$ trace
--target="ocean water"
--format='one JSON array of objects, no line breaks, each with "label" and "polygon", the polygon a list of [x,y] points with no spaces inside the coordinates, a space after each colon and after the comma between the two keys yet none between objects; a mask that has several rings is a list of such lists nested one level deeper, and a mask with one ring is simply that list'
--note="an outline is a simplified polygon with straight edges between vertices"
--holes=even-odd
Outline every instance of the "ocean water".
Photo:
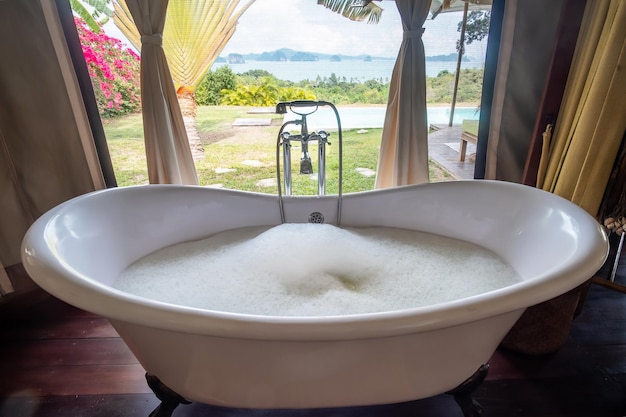
[{"label": "ocean water", "polygon": [[[212,70],[228,64],[234,72],[238,74],[251,70],[259,69],[268,71],[280,79],[295,82],[306,80],[316,80],[318,76],[323,79],[329,77],[333,74],[340,78],[345,77],[347,81],[353,80],[362,82],[373,79],[386,83],[390,81],[396,59],[378,59],[367,62],[359,60],[346,60],[335,62],[324,60],[309,62],[296,62],[288,61],[284,62],[268,61],[250,61],[240,64],[213,63]],[[446,70],[452,73],[456,71],[456,61],[426,61],[426,75],[435,78],[440,71]],[[461,69],[476,68],[482,68],[484,63],[477,61],[466,61],[462,63]]]}]

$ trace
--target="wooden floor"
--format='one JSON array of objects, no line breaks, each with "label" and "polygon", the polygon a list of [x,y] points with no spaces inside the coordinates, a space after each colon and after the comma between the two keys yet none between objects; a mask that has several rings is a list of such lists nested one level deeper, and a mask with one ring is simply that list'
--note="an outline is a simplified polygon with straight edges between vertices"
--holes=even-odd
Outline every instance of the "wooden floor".
[{"label": "wooden floor", "polygon": [[450,173],[454,180],[474,179],[474,172],[475,164],[469,154],[475,153],[475,145],[469,143],[466,153],[466,158],[462,163],[459,159],[460,141],[462,130],[461,125],[446,126],[448,125],[431,125],[431,128],[437,129],[429,134],[428,143],[428,148],[429,158],[434,161]]},{"label": "wooden floor", "polygon": [[[26,319],[10,320],[5,314],[0,332],[0,417],[98,417],[147,416],[160,403],[146,385],[143,370],[110,325],[104,319],[52,300],[30,308]],[[594,284],[583,312],[575,321],[567,345],[555,354],[541,357],[532,357],[500,350],[493,356],[488,377],[476,392],[476,399],[481,403],[486,417],[626,417],[626,295]],[[450,396],[444,395],[425,400],[377,407],[286,411],[229,409],[198,404],[182,405],[175,410],[173,417],[213,416],[218,417],[277,416],[282,417],[402,417],[406,416],[443,417],[459,417],[463,414]],[[620,266],[617,281],[626,283],[626,269]]]}]

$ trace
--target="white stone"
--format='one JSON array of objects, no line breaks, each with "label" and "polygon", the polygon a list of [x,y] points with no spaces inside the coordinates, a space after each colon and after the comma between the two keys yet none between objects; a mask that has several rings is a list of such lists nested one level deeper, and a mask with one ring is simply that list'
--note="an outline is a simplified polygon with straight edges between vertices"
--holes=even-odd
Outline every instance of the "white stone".
[{"label": "white stone", "polygon": [[258,181],[257,181],[256,185],[259,187],[276,187],[277,183],[277,182],[276,178],[270,178],[266,179],[262,179]]},{"label": "white stone", "polygon": [[244,165],[256,167],[260,167],[264,165],[263,163],[257,160],[245,160],[241,163]]},{"label": "white stone", "polygon": [[363,175],[367,177],[371,177],[376,175],[376,173],[374,170],[367,168],[356,168],[355,170],[362,175]]}]

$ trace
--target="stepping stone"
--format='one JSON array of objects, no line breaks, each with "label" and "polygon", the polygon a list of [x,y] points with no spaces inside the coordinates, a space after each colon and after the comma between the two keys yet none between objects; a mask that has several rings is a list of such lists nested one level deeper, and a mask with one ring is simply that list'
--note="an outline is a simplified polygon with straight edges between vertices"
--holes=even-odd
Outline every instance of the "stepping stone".
[{"label": "stepping stone", "polygon": [[261,187],[276,187],[277,183],[277,182],[276,178],[267,178],[269,179],[264,179],[257,181],[256,186]]},{"label": "stepping stone", "polygon": [[371,177],[376,175],[376,173],[374,170],[367,168],[356,168],[355,170],[362,175],[363,175],[367,177]]},{"label": "stepping stone", "polygon": [[241,163],[248,166],[256,167],[260,167],[264,165],[262,162],[255,160],[245,160]]},{"label": "stepping stone", "polygon": [[219,174],[222,173],[226,173],[236,171],[236,169],[228,168],[216,168],[214,171],[214,172]]},{"label": "stepping stone", "polygon": [[250,109],[246,112],[249,114],[276,114],[276,110],[275,107],[255,107]]}]

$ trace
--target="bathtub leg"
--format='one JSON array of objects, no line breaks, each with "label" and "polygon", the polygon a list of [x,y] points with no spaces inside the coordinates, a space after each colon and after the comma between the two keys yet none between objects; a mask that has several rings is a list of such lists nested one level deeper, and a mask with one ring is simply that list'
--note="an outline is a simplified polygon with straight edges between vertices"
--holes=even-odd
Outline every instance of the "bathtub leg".
[{"label": "bathtub leg", "polygon": [[464,417],[479,417],[484,416],[484,411],[478,402],[473,398],[472,394],[484,380],[487,375],[489,368],[489,364],[484,364],[468,379],[456,388],[446,393],[453,396],[455,400],[462,410]]},{"label": "bathtub leg", "polygon": [[145,375],[148,385],[155,394],[160,401],[161,399],[161,404],[150,413],[149,417],[170,417],[175,409],[180,404],[190,404],[190,402],[186,400],[161,382],[156,376],[147,373]]}]

